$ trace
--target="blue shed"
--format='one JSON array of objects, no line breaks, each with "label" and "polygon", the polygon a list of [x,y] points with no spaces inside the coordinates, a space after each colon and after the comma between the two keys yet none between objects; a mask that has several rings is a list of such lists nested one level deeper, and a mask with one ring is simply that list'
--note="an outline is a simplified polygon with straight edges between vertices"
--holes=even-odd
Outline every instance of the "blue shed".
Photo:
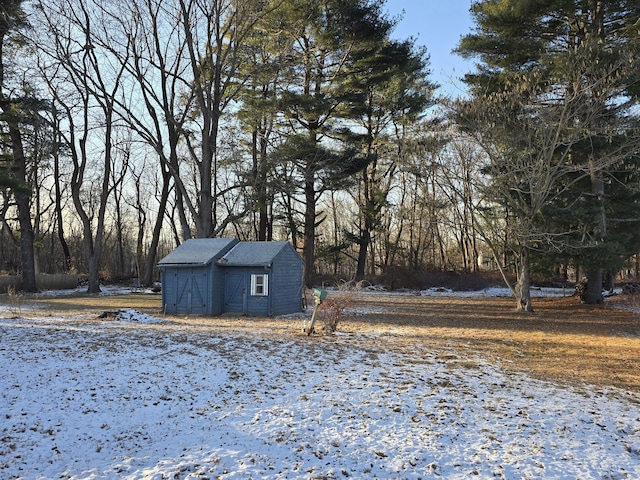
[{"label": "blue shed", "polygon": [[252,316],[270,316],[301,312],[303,295],[302,274],[303,260],[289,242],[240,242],[232,238],[207,239],[188,239],[157,263],[161,271],[163,312],[170,314],[189,314],[216,315],[227,312],[231,312]]},{"label": "blue shed", "polygon": [[303,260],[289,242],[239,242],[217,261],[218,265],[224,269],[224,311],[240,313],[250,316],[268,316],[288,314],[301,311],[303,293],[302,274]]},{"label": "blue shed", "polygon": [[207,238],[205,239],[188,239],[168,255],[159,261],[158,265],[161,271],[162,293],[162,308],[165,313],[174,314],[192,314],[215,315],[223,312],[224,272],[216,262],[238,242],[235,238]]}]

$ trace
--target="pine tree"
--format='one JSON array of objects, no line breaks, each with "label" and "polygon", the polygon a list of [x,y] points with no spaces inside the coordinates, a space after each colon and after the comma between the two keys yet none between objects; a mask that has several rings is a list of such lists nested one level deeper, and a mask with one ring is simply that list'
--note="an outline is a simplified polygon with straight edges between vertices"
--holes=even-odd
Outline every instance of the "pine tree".
[{"label": "pine tree", "polygon": [[351,237],[358,247],[357,262],[355,280],[364,278],[367,255],[375,232],[382,227],[383,211],[387,206],[395,175],[401,166],[402,157],[406,155],[405,136],[424,114],[426,109],[433,104],[433,92],[436,86],[428,80],[428,68],[429,58],[425,49],[417,49],[411,41],[401,42],[386,40],[375,44],[372,50],[375,54],[357,61],[355,68],[359,73],[352,79],[364,93],[364,101],[356,105],[351,104],[348,115],[357,126],[356,131],[347,130],[347,139],[358,148],[368,160],[367,166],[359,172],[356,199],[359,210],[359,218],[355,232]]},{"label": "pine tree", "polygon": [[23,128],[25,124],[29,122],[37,108],[34,108],[37,101],[30,96],[16,94],[14,89],[9,87],[11,69],[5,64],[8,49],[17,48],[20,43],[20,30],[27,25],[21,0],[4,1],[0,10],[0,120],[6,129],[3,136],[2,148],[5,153],[0,160],[0,181],[3,187],[9,187],[15,200],[20,228],[20,243],[22,278],[22,289],[27,292],[37,292],[34,246],[34,233],[31,217],[31,192],[27,183],[27,168],[28,160],[25,150]]},{"label": "pine tree", "polygon": [[283,26],[294,41],[282,74],[286,78],[279,98],[283,113],[290,129],[285,143],[276,153],[277,160],[293,165],[300,181],[304,206],[303,235],[303,255],[305,262],[305,283],[310,286],[315,256],[316,228],[319,224],[316,208],[319,196],[324,191],[342,188],[373,159],[362,147],[362,137],[354,134],[352,128],[367,107],[368,94],[375,82],[384,83],[389,67],[388,58],[381,58],[385,45],[390,46],[389,36],[393,23],[382,13],[382,0],[289,0],[286,4],[288,15]]},{"label": "pine tree", "polygon": [[[519,89],[524,79],[532,80],[537,89],[523,94],[519,107],[535,117],[536,111],[532,106],[574,103],[575,107],[571,109],[572,121],[564,130],[572,132],[570,145],[559,143],[558,149],[564,148],[573,170],[558,188],[565,194],[572,192],[578,197],[564,200],[569,204],[579,203],[585,215],[576,216],[574,223],[562,225],[564,230],[584,232],[583,257],[591,260],[586,266],[589,284],[585,301],[591,303],[602,303],[602,275],[611,257],[625,254],[619,248],[620,242],[610,240],[613,232],[608,227],[607,215],[610,192],[617,184],[609,181],[619,165],[625,164],[638,147],[638,132],[633,119],[633,108],[637,104],[640,43],[637,21],[640,16],[640,3],[635,0],[618,0],[604,2],[600,0],[483,0],[472,5],[472,13],[479,30],[462,38],[458,50],[464,56],[477,58],[480,62],[477,71],[465,77],[473,98],[478,99]],[[543,222],[549,230],[557,230],[558,226]],[[573,188],[586,182],[586,191]]]}]

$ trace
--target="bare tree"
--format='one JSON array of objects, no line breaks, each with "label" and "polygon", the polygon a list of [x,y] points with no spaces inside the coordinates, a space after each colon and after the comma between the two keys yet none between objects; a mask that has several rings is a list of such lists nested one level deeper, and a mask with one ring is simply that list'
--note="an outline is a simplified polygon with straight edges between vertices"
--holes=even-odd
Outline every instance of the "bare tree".
[{"label": "bare tree", "polygon": [[[84,248],[88,266],[88,293],[100,292],[100,277],[99,273],[105,230],[105,217],[109,198],[112,192],[111,175],[115,137],[114,133],[116,116],[114,99],[118,91],[124,70],[123,66],[109,61],[109,53],[99,48],[96,37],[109,37],[110,33],[108,18],[100,15],[97,19],[93,14],[100,14],[102,10],[90,10],[88,3],[71,0],[60,0],[41,7],[43,25],[47,30],[51,44],[41,50],[49,57],[44,60],[43,71],[48,77],[57,102],[66,114],[67,130],[64,142],[69,145],[73,169],[70,183],[74,206],[82,224]],[[102,165],[98,170],[92,169],[97,163]],[[97,185],[96,191],[86,191]],[[100,157],[103,162],[95,162]]]},{"label": "bare tree", "polygon": [[196,0],[179,0],[180,25],[185,42],[185,53],[188,59],[192,82],[189,94],[193,101],[190,113],[196,121],[191,124],[193,135],[185,136],[191,161],[197,168],[197,199],[183,196],[195,223],[196,236],[209,237],[218,234],[233,220],[243,215],[245,211],[227,212],[222,216],[217,210],[216,199],[227,192],[226,188],[220,189],[218,174],[220,169],[219,144],[222,118],[239,94],[239,87],[245,80],[239,77],[239,68],[245,58],[242,54],[244,43],[256,25],[268,10],[264,8],[266,3],[247,0],[214,0],[208,3],[203,3]]},{"label": "bare tree", "polygon": [[221,127],[224,116],[238,96],[245,78],[253,74],[253,70],[240,68],[246,60],[244,54],[245,42],[257,23],[269,10],[268,5],[250,1],[217,0],[210,5],[193,0],[137,0],[112,8],[109,13],[126,41],[111,45],[111,52],[124,66],[132,82],[133,94],[116,100],[123,120],[157,153],[160,164],[162,188],[148,256],[146,261],[144,283],[149,285],[170,193],[175,195],[175,211],[179,220],[181,238],[194,236],[205,237],[218,235],[233,221],[245,214],[246,207],[228,200],[240,198],[239,189],[243,180],[241,174],[230,180],[223,166]]},{"label": "bare tree", "polygon": [[481,154],[476,143],[461,132],[453,128],[443,135],[447,142],[438,158],[437,171],[433,174],[437,175],[437,182],[453,217],[448,229],[451,234],[456,237],[461,258],[461,266],[464,271],[474,271],[478,268],[479,250],[474,211],[478,202],[477,193],[479,179],[482,175],[480,169],[483,163]]},{"label": "bare tree", "polygon": [[113,216],[112,220],[116,236],[116,253],[115,272],[113,272],[116,278],[120,278],[128,274],[126,253],[128,249],[126,236],[127,228],[125,205],[125,192],[127,189],[127,184],[125,180],[130,172],[131,166],[131,139],[123,139],[121,148],[116,149],[116,154],[113,155],[113,164],[111,170],[111,183],[113,191],[112,199],[114,207]]},{"label": "bare tree", "polygon": [[[148,193],[143,187],[143,176],[147,166],[143,163],[140,167],[140,172],[133,165],[131,169],[131,175],[133,178],[133,195],[127,197],[127,203],[133,208],[136,213],[136,233],[135,256],[135,271],[137,278],[138,285],[142,287],[142,279],[153,278],[142,269],[147,267],[144,262],[144,245],[149,203]],[[147,257],[155,258],[155,253],[148,252]],[[149,182],[155,185],[157,182]]]},{"label": "bare tree", "polygon": [[57,110],[53,105],[51,115],[51,122],[54,137],[52,147],[53,167],[54,199],[57,236],[61,246],[63,254],[63,271],[68,272],[71,268],[71,253],[65,235],[63,211],[63,189],[64,191],[62,172],[60,167],[61,147],[60,136],[61,138],[60,123]]},{"label": "bare tree", "polygon": [[359,174],[357,198],[360,214],[355,237],[358,245],[358,259],[355,278],[359,280],[364,277],[367,255],[374,232],[379,229],[396,173],[402,166],[402,161],[405,156],[406,142],[411,126],[417,123],[428,107],[433,104],[432,96],[435,85],[428,81],[428,57],[425,49],[416,49],[411,41],[399,42],[384,40],[379,42],[376,54],[357,63],[359,71],[354,81],[363,89],[364,103],[362,107],[354,109],[355,121],[365,133],[361,141],[365,156],[369,161]]},{"label": "bare tree", "polygon": [[[147,255],[142,265],[141,250],[142,232],[138,231],[137,261],[138,275],[142,272],[141,281],[145,286],[153,282],[153,273],[168,202],[173,182],[179,187],[175,189],[177,205],[182,206],[186,188],[182,185],[179,146],[190,105],[189,79],[183,76],[189,65],[185,61],[185,43],[180,31],[179,11],[175,2],[148,0],[140,0],[118,5],[107,13],[118,28],[123,41],[105,46],[122,65],[131,80],[131,92],[116,99],[120,117],[156,154],[159,162],[160,184],[157,208]],[[184,208],[178,208],[182,237],[189,238],[191,234]],[[136,192],[140,193],[139,184],[142,172],[135,175]],[[140,228],[141,203],[136,202]]]}]

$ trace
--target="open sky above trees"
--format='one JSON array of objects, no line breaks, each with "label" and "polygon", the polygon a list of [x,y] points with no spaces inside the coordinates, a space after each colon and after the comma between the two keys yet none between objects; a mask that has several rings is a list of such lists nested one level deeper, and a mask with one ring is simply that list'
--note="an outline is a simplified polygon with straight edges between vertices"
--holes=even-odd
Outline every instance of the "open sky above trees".
[{"label": "open sky above trees", "polygon": [[392,16],[399,16],[400,19],[393,34],[394,38],[402,38],[415,37],[418,44],[427,46],[430,56],[433,80],[441,86],[438,93],[456,96],[464,93],[467,89],[461,80],[463,75],[473,68],[473,63],[453,53],[463,35],[467,34],[473,26],[472,19],[469,10],[472,0],[453,0],[449,1],[431,0],[388,0],[385,7]]}]

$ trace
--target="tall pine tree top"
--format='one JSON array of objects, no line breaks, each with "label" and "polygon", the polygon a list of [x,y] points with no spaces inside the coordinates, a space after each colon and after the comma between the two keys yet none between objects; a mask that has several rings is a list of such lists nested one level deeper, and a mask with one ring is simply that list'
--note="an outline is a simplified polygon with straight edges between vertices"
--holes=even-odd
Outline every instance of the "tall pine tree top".
[{"label": "tall pine tree top", "polygon": [[561,82],[576,78],[570,70],[579,70],[590,77],[598,76],[619,77],[618,93],[633,95],[638,95],[638,63],[636,59],[640,53],[640,2],[636,0],[483,0],[473,4],[471,12],[477,26],[476,31],[463,37],[456,52],[467,58],[478,58],[478,71],[466,75],[465,80],[473,94],[481,94],[512,86],[511,82],[524,73],[535,73],[544,77],[550,82]]}]

